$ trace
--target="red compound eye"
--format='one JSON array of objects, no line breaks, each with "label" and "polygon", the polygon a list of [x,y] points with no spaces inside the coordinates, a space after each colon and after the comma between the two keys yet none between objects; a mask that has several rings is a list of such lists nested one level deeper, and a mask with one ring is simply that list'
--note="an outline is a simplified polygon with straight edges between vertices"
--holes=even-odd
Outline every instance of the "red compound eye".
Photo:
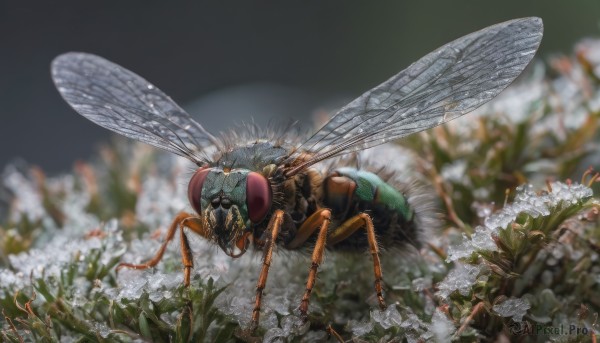
[{"label": "red compound eye", "polygon": [[271,206],[271,199],[272,197],[270,185],[267,179],[259,173],[254,172],[250,172],[247,177],[246,200],[250,221],[254,223],[260,222],[266,215]]},{"label": "red compound eye", "polygon": [[202,189],[204,181],[207,175],[211,169],[207,168],[199,168],[192,177],[189,183],[188,188],[188,198],[190,203],[195,211],[200,214],[201,212],[201,201]]}]

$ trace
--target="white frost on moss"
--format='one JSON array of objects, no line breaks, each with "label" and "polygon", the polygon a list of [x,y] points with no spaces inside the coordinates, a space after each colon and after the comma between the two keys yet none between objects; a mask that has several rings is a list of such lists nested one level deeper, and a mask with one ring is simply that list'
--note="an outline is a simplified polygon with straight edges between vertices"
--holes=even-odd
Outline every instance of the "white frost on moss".
[{"label": "white frost on moss", "polygon": [[19,170],[19,168],[14,165],[9,165],[4,170],[2,179],[4,186],[15,196],[12,203],[13,207],[10,213],[10,220],[14,222],[18,222],[21,215],[25,215],[29,221],[33,222],[42,219],[45,214],[42,197],[33,181],[31,180]]},{"label": "white frost on moss", "polygon": [[[122,242],[121,233],[118,229],[116,220],[110,220],[102,228],[107,237],[103,238],[94,237],[74,239],[64,235],[57,235],[43,247],[37,248],[21,253],[7,256],[12,269],[0,269],[0,288],[13,286],[12,289],[19,289],[29,285],[30,276],[35,279],[43,276],[60,278],[66,266],[74,261],[84,262],[86,257],[91,256],[94,251],[101,250],[100,264],[107,265],[110,260],[118,257],[123,254],[125,247]],[[89,283],[76,279],[75,285],[87,287]],[[77,267],[83,270],[88,267],[84,263],[79,263]],[[79,274],[86,274],[81,270]]]},{"label": "white frost on moss", "polygon": [[385,329],[388,329],[392,327],[400,326],[403,321],[401,316],[396,306],[389,306],[385,311],[375,310],[371,310],[371,319]]},{"label": "white frost on moss", "polygon": [[[529,74],[527,79],[522,80],[522,82],[514,83],[489,102],[474,111],[474,114],[491,114],[497,116],[499,112],[512,123],[517,123],[530,120],[532,111],[543,106],[543,101],[547,96],[549,86],[543,81],[545,76],[545,67],[543,63],[534,63],[532,67],[533,72]],[[473,114],[470,114],[470,121],[477,122],[472,119]]]},{"label": "white frost on moss", "polygon": [[84,184],[81,188],[77,187],[74,176],[68,175],[66,176],[49,179],[47,182],[47,187],[55,189],[55,193],[63,192],[65,195],[64,199],[59,203],[59,207],[60,212],[65,214],[63,227],[60,229],[69,236],[78,237],[92,229],[97,227],[102,224],[98,217],[88,212],[87,207],[92,199],[91,190]]},{"label": "white frost on moss", "polygon": [[454,323],[442,312],[437,308],[432,317],[431,322],[429,326],[429,331],[434,339],[435,342],[450,342],[452,336],[456,330]]},{"label": "white frost on moss", "polygon": [[412,280],[412,290],[416,292],[421,292],[432,287],[432,277],[430,276],[425,276],[427,277],[422,277]]},{"label": "white frost on moss", "polygon": [[455,182],[461,184],[468,185],[469,179],[466,177],[467,163],[465,160],[456,160],[451,163],[448,163],[444,165],[441,171],[441,177],[445,180]]},{"label": "white frost on moss", "polygon": [[144,181],[136,203],[136,218],[141,222],[151,228],[168,228],[176,214],[180,211],[186,209],[187,204],[187,183],[181,175],[184,167],[176,165],[171,172],[173,176],[171,180],[155,175],[150,175]]},{"label": "white frost on moss", "polygon": [[511,317],[513,321],[517,322],[521,322],[523,317],[531,307],[530,303],[526,299],[516,298],[509,298],[501,303],[493,306],[492,309],[495,313],[503,317]]},{"label": "white frost on moss", "polygon": [[183,283],[183,279],[182,275],[174,274],[168,274],[155,270],[150,270],[149,272],[139,273],[130,277],[119,277],[119,288],[109,288],[105,290],[105,294],[116,301],[120,301],[123,299],[128,299],[133,300],[138,299],[146,292],[149,296],[150,300],[157,302],[164,299],[172,297],[172,290]]},{"label": "white frost on moss", "polygon": [[504,229],[514,222],[519,214],[524,213],[536,218],[540,216],[547,216],[558,207],[564,207],[573,205],[584,201],[593,195],[592,189],[586,186],[579,184],[568,184],[560,182],[553,182],[551,185],[551,192],[542,192],[540,195],[533,191],[533,186],[529,185],[524,185],[517,188],[517,193],[513,203],[507,205],[502,209],[486,218],[483,225],[477,227],[470,238],[463,234],[463,240],[458,244],[450,245],[448,249],[448,262],[471,256],[475,252],[483,250],[488,251],[496,251],[497,247],[493,240],[493,236],[497,235],[499,229]]},{"label": "white frost on moss", "polygon": [[376,309],[371,310],[370,315],[370,319],[366,321],[350,321],[347,325],[355,336],[360,337],[369,334],[377,327],[384,330],[395,328],[400,328],[404,330],[403,336],[409,342],[417,342],[421,338],[432,335],[427,334],[428,324],[424,322],[408,308],[400,307],[394,304],[389,306],[383,311]]},{"label": "white frost on moss", "polygon": [[361,323],[356,321],[350,321],[348,324],[352,331],[353,335],[360,337],[374,330],[374,325],[371,321]]},{"label": "white frost on moss", "polygon": [[452,269],[444,279],[437,285],[438,289],[436,295],[444,299],[457,290],[462,296],[468,296],[474,284],[479,280],[487,277],[487,269],[483,268],[482,265],[473,265],[458,263],[457,264],[454,269]]},{"label": "white frost on moss", "polygon": [[286,316],[281,319],[281,328],[277,327],[277,322],[274,323],[273,327],[267,331],[263,338],[263,342],[288,342],[292,338],[307,333],[310,325],[310,323],[302,320],[300,317],[292,316]]},{"label": "white frost on moss", "polygon": [[24,274],[20,272],[14,272],[10,270],[6,269],[0,269],[0,298],[5,298],[11,295],[5,293],[4,289],[24,289],[25,285],[29,283],[29,276]]},{"label": "white frost on moss", "polygon": [[593,72],[596,77],[600,77],[600,40],[588,38],[589,39],[584,39],[579,43],[577,44],[576,49],[579,54],[584,54],[586,59],[593,68]]}]

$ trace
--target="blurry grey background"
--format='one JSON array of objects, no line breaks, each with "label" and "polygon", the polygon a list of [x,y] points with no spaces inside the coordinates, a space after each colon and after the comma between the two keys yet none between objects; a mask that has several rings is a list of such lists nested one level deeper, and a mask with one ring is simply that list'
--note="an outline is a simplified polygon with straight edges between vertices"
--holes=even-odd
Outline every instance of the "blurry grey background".
[{"label": "blurry grey background", "polygon": [[409,2],[299,1],[228,1],[216,3],[140,1],[0,1],[0,169],[19,156],[52,174],[69,170],[75,160],[89,158],[110,133],[79,116],[66,105],[55,90],[49,75],[49,63],[56,55],[68,51],[84,51],[99,54],[138,73],[159,87],[196,116],[206,128],[219,131],[241,121],[295,118],[306,121],[319,109],[331,110],[383,81],[433,49],[463,35],[501,21],[526,16],[541,16],[545,25],[545,35],[538,59],[551,53],[570,52],[573,44],[583,36],[599,36],[600,2],[594,0],[566,1],[562,0],[510,1],[413,1]]}]

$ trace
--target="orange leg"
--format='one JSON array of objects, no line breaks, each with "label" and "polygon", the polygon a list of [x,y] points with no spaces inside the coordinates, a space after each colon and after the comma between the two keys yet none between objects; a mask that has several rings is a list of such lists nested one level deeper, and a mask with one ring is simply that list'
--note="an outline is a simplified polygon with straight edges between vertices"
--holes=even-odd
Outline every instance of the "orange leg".
[{"label": "orange leg", "polygon": [[326,215],[329,219],[331,215],[330,210],[326,209],[319,209],[304,221],[298,230],[295,236],[291,242],[286,245],[286,249],[295,249],[300,247],[313,235],[315,231],[321,227],[324,218],[323,213],[327,211]]},{"label": "orange leg", "polygon": [[191,251],[187,237],[184,231],[184,227],[188,227],[194,232],[207,239],[208,234],[202,226],[200,217],[184,212],[180,212],[173,221],[167,233],[165,240],[158,251],[152,259],[142,264],[120,263],[117,267],[117,271],[122,268],[143,269],[151,268],[158,264],[162,258],[168,244],[174,237],[176,231],[179,227],[181,235],[181,243],[182,259],[184,267],[184,283],[186,287],[190,285],[190,279],[191,269],[193,266],[193,260]]},{"label": "orange leg", "polygon": [[[321,209],[313,214],[303,223],[298,232],[297,239],[298,236],[303,237],[303,243],[318,227],[319,231],[318,235],[311,259],[311,265],[306,285],[305,293],[302,298],[299,310],[303,318],[306,318],[308,311],[309,300],[314,286],[319,265],[322,263],[325,248],[327,239],[328,229],[331,219],[331,212],[327,209]],[[302,244],[294,239],[292,243]]]},{"label": "orange leg", "polygon": [[332,232],[328,239],[328,244],[331,246],[347,238],[361,228],[365,229],[367,234],[367,238],[374,265],[375,283],[375,288],[380,308],[384,310],[386,306],[383,296],[382,281],[382,274],[381,265],[379,257],[379,250],[377,240],[376,241],[374,226],[372,221],[368,214],[364,213],[360,213],[346,221]]},{"label": "orange leg", "polygon": [[263,262],[261,272],[257,283],[256,290],[255,304],[253,310],[250,326],[250,330],[253,331],[258,327],[260,313],[262,294],[265,287],[272,259],[273,251],[283,220],[284,212],[281,210],[276,210],[268,225],[267,231],[270,232],[270,236],[267,240],[263,256]]}]

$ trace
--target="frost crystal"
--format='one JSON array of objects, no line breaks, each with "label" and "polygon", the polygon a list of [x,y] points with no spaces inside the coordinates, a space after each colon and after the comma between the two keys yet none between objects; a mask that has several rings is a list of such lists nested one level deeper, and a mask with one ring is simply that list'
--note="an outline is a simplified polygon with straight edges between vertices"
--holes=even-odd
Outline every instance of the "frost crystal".
[{"label": "frost crystal", "polygon": [[418,292],[420,292],[431,287],[432,287],[432,279],[429,275],[428,277],[424,277],[415,279],[412,282],[412,287],[413,291]]},{"label": "frost crystal", "polygon": [[266,333],[263,338],[263,342],[266,343],[271,343],[280,342],[282,343],[286,341],[285,339],[286,337],[283,329],[282,329],[276,327],[269,329]]},{"label": "frost crystal", "polygon": [[111,331],[111,330],[106,324],[98,322],[94,322],[93,325],[96,330],[97,333],[103,338],[107,338]]},{"label": "frost crystal", "polygon": [[26,215],[30,221],[35,221],[42,218],[45,213],[42,201],[42,196],[37,190],[37,186],[14,165],[10,165],[4,170],[3,180],[4,186],[12,192],[15,197],[13,204],[14,208],[11,218],[12,221],[18,221],[20,215]]},{"label": "frost crystal", "polygon": [[[547,86],[542,80],[544,74],[543,72],[544,66],[541,64],[534,65],[536,73],[530,82],[517,83],[508,88],[498,95],[494,100],[485,104],[473,113],[503,113],[512,122],[521,122],[529,119],[532,109],[532,104],[539,103],[539,99],[544,99],[548,91]],[[477,122],[475,121],[471,119],[472,122]]]},{"label": "frost crystal", "polygon": [[[99,267],[108,266],[111,260],[118,259],[123,253],[125,249],[116,220],[110,220],[100,228],[107,237],[103,238],[96,237],[82,238],[80,234],[75,234],[82,228],[76,228],[66,224],[60,234],[55,236],[48,242],[39,248],[33,248],[26,252],[9,255],[8,260],[12,270],[0,268],[0,288],[22,289],[30,285],[30,277],[34,279],[41,278],[60,278],[68,265],[74,263],[80,274],[84,274],[88,267],[86,258],[101,253],[98,263]],[[78,290],[86,290],[91,283],[83,277],[72,281]],[[71,218],[79,216],[81,213],[69,212],[66,221],[71,224]],[[0,291],[1,296],[3,291]]]},{"label": "frost crystal", "polygon": [[511,298],[499,304],[494,305],[492,308],[494,312],[503,317],[512,317],[512,320],[516,322],[521,322],[523,317],[531,307],[530,303],[525,299],[515,298]]},{"label": "frost crystal", "polygon": [[355,321],[350,321],[348,326],[352,329],[352,333],[357,336],[362,336],[372,331],[374,327],[373,323],[369,322],[359,323]]},{"label": "frost crystal", "polygon": [[437,342],[447,342],[451,341],[451,337],[454,333],[456,329],[452,321],[442,312],[437,308],[432,317],[431,323],[429,327],[429,331],[433,334],[434,340]]},{"label": "frost crystal", "polygon": [[461,295],[467,296],[470,292],[473,285],[477,282],[478,278],[483,271],[481,266],[477,265],[462,264],[458,264],[455,268],[449,272],[445,279],[438,284],[438,290],[437,295],[445,299],[452,293],[455,291],[459,291]]},{"label": "frost crystal", "polygon": [[[188,185],[183,181],[168,180],[154,176],[150,176],[144,182],[142,190],[136,203],[136,210],[137,218],[149,227],[157,228],[160,227],[169,227],[176,213],[182,209],[188,204],[185,201],[187,198],[185,187]],[[177,179],[178,175],[173,177]],[[177,174],[177,170],[173,171]]]},{"label": "frost crystal", "polygon": [[449,181],[452,181],[463,184],[469,180],[465,176],[467,165],[466,161],[462,160],[457,160],[452,163],[444,165],[442,169],[441,174],[442,178]]},{"label": "frost crystal", "polygon": [[28,275],[27,277],[22,273],[15,273],[7,269],[0,269],[0,298],[3,298],[7,296],[5,293],[4,289],[19,289],[24,288],[26,283],[28,283]]},{"label": "frost crystal", "polygon": [[380,325],[385,329],[392,327],[399,326],[402,322],[402,318],[396,307],[397,306],[389,306],[385,311],[375,310],[371,311],[371,319],[376,322]]},{"label": "frost crystal", "polygon": [[517,194],[513,203],[507,205],[499,211],[486,218],[483,225],[476,228],[473,234],[470,238],[464,235],[461,243],[454,245],[450,245],[448,249],[448,262],[457,260],[469,256],[477,251],[485,250],[490,251],[496,251],[497,247],[492,238],[493,236],[498,234],[498,230],[507,228],[513,222],[514,222],[519,214],[524,213],[536,218],[540,216],[546,216],[556,209],[576,204],[592,196],[593,192],[590,188],[580,184],[573,184],[569,185],[561,182],[552,182],[551,187],[552,191],[539,194],[533,191],[533,186],[527,185],[521,186],[517,188]]}]

